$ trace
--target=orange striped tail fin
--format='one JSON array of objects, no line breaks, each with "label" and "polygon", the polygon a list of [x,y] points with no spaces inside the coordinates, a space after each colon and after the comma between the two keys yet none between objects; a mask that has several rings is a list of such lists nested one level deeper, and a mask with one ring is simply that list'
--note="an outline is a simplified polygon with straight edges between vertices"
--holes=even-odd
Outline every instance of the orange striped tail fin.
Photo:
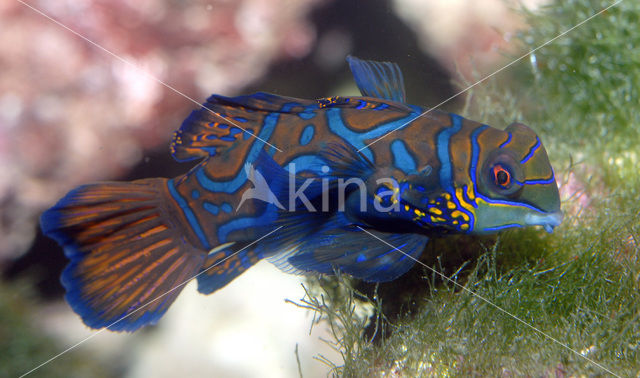
[{"label": "orange striped tail fin", "polygon": [[167,207],[170,202],[166,198],[166,179],[144,179],[131,182],[110,182],[81,186],[71,191],[54,206],[45,212],[41,218],[43,232],[63,246],[66,255],[71,261],[63,273],[61,280],[67,291],[66,299],[87,325],[94,328],[108,327],[112,331],[133,331],[145,325],[156,323],[175,299],[187,281],[199,272],[207,252],[192,246],[176,226]]}]

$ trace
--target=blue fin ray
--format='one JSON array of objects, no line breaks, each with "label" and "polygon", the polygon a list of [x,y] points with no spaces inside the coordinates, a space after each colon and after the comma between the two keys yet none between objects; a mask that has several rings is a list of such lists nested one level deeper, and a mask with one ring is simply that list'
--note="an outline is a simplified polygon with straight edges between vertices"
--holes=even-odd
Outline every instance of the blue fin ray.
[{"label": "blue fin ray", "polygon": [[407,272],[414,264],[428,242],[428,237],[417,234],[391,234],[372,230],[368,232],[376,236],[375,237],[355,227],[351,227],[350,230],[344,228],[328,230],[308,241],[300,248],[308,252],[295,255],[289,258],[291,265],[300,270],[327,273],[331,273],[330,269],[336,268],[357,278],[372,282],[383,282],[392,280]]},{"label": "blue fin ray", "polygon": [[404,83],[402,72],[397,64],[389,62],[381,62],[359,59],[352,56],[347,56],[347,60],[357,85],[363,96],[374,97],[404,103],[406,102]]},{"label": "blue fin ray", "polygon": [[351,144],[342,144],[330,143],[325,148],[320,151],[319,155],[327,164],[330,170],[327,174],[333,177],[346,179],[354,177],[365,179],[375,170],[375,166],[365,155],[358,151]]},{"label": "blue fin ray", "polygon": [[[271,156],[262,150],[254,162],[254,168],[265,177],[269,177],[269,187],[261,190],[270,190],[273,196],[284,208],[278,208],[273,204],[266,205],[273,211],[278,211],[276,220],[265,225],[271,228],[275,226],[283,226],[276,234],[262,242],[260,246],[266,256],[277,258],[281,256],[280,252],[291,249],[300,239],[322,227],[331,214],[321,211],[322,187],[321,176],[313,177],[306,177],[294,176],[287,170],[276,163]],[[292,209],[289,198],[291,183],[297,188],[307,185],[304,191],[305,198],[309,200],[311,206],[317,211],[309,212],[305,203],[298,199],[293,203]]]}]

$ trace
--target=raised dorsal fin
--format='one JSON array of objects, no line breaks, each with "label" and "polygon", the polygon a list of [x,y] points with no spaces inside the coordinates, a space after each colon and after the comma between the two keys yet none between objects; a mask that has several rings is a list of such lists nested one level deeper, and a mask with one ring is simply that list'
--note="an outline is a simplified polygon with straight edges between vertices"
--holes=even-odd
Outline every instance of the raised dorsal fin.
[{"label": "raised dorsal fin", "polygon": [[405,103],[406,99],[402,72],[397,64],[389,62],[381,62],[359,59],[352,56],[347,56],[347,61],[360,91],[363,96],[373,97]]}]

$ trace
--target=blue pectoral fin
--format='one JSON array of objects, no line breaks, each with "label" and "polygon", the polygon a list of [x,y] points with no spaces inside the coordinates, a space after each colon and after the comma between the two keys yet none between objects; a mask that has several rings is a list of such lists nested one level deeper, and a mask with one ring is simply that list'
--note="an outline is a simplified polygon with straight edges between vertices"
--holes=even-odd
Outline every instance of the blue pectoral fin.
[{"label": "blue pectoral fin", "polygon": [[392,280],[407,272],[415,263],[422,252],[428,241],[428,237],[416,234],[391,234],[370,230],[366,232],[354,227],[351,231],[343,229],[334,229],[324,233],[320,237],[315,239],[304,248],[309,251],[289,257],[289,263],[296,268],[305,271],[314,271],[322,273],[331,273],[334,267],[357,278],[372,282],[383,282]]},{"label": "blue pectoral fin", "polygon": [[352,145],[348,144],[329,143],[326,147],[322,149],[319,153],[320,158],[325,162],[330,169],[326,176],[335,179],[340,179],[359,178],[365,181],[368,176],[372,174],[375,169],[374,164],[363,154],[355,149]]},{"label": "blue pectoral fin", "polygon": [[347,56],[347,60],[358,87],[363,96],[374,97],[405,103],[406,99],[402,72],[397,64],[388,62],[379,62],[359,59],[352,56]]},{"label": "blue pectoral fin", "polygon": [[[265,178],[263,187],[258,189],[263,197],[272,199],[274,205],[288,213],[296,210],[307,209],[309,205],[305,203],[304,199],[313,199],[321,195],[323,190],[321,181],[323,177],[319,175],[311,175],[311,177],[306,177],[296,176],[281,166],[263,149],[254,162],[254,166],[255,172]],[[291,193],[300,193],[295,199],[293,204],[290,203]],[[319,171],[321,167],[312,167]]]},{"label": "blue pectoral fin", "polygon": [[[282,257],[282,251],[291,250],[301,240],[323,226],[330,214],[320,211],[322,204],[317,201],[322,199],[322,183],[319,177],[304,177],[294,176],[287,170],[276,163],[270,155],[263,150],[254,162],[254,168],[259,174],[268,179],[268,187],[260,189],[260,191],[269,191],[267,197],[274,199],[280,205],[270,204],[271,210],[277,213],[275,219],[267,224],[270,228],[281,227],[277,234],[261,243],[261,247],[267,257],[273,257],[272,261],[278,266],[285,270],[290,270],[290,266],[285,262],[282,265],[274,262]],[[291,189],[291,194],[299,190],[297,198],[290,202],[290,188],[292,184],[296,187]],[[306,206],[311,206],[312,211]],[[303,197],[307,202],[303,201]]]}]

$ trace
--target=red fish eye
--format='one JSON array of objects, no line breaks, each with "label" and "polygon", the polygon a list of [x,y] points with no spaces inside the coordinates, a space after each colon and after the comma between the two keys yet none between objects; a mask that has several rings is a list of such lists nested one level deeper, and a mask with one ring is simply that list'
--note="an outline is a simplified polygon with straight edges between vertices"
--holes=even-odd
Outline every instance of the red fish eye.
[{"label": "red fish eye", "polygon": [[495,165],[492,169],[493,176],[494,182],[497,186],[504,188],[508,188],[511,183],[511,174],[505,168],[500,165]]}]

